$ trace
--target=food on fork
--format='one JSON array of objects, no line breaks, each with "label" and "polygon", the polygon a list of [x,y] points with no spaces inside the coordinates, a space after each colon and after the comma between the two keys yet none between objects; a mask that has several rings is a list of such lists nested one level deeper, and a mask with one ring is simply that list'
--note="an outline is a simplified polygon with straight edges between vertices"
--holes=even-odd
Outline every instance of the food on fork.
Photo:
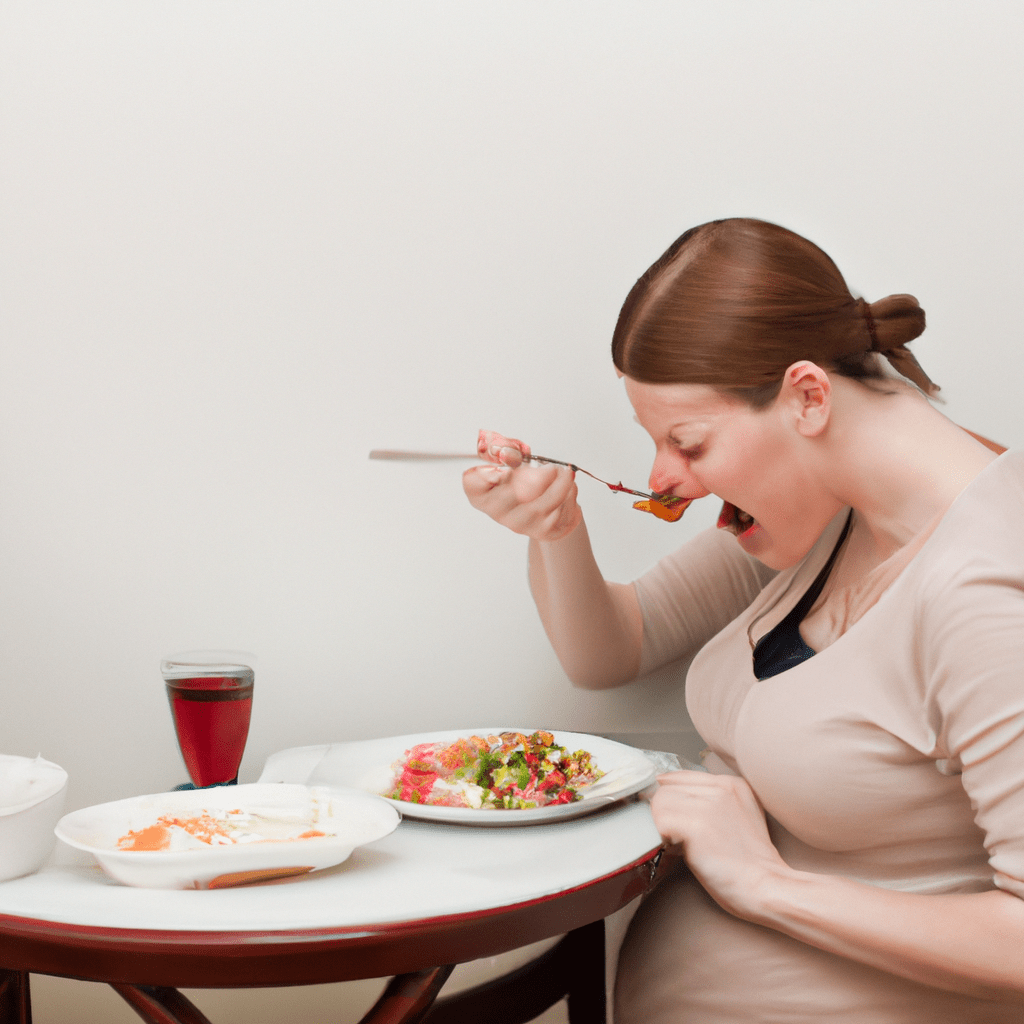
[{"label": "food on fork", "polygon": [[583,750],[570,753],[565,747],[555,743],[553,733],[537,730],[529,735],[519,732],[504,732],[497,736],[471,736],[450,742],[421,743],[411,748],[392,767],[394,774],[392,785],[383,795],[391,799],[427,805],[471,808],[485,810],[516,810],[571,803],[581,799],[580,788],[594,782],[604,774],[593,763],[593,755]]},{"label": "food on fork", "polygon": [[517,439],[507,437],[496,432],[480,430],[478,435],[477,452],[481,459],[500,465],[509,465],[501,455],[501,449],[508,448],[520,451],[524,461],[534,461],[567,466],[575,472],[581,472],[604,484],[611,490],[635,495],[645,499],[633,503],[632,508],[654,514],[657,518],[670,522],[679,520],[694,499],[681,498],[670,494],[650,494],[625,487],[621,482],[616,484],[610,483],[570,463],[532,454],[529,445]]},{"label": "food on fork", "polygon": [[691,503],[693,499],[684,499],[672,495],[662,494],[652,498],[635,502],[632,507],[638,510],[653,513],[657,518],[672,522],[678,521]]}]

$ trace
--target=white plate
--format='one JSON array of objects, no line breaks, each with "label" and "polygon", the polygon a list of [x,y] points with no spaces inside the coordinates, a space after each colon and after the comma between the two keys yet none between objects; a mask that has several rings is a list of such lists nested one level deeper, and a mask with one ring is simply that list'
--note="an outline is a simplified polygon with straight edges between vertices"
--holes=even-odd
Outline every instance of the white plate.
[{"label": "white plate", "polygon": [[[71,846],[92,853],[103,869],[113,878],[128,885],[152,888],[183,889],[218,888],[318,870],[343,862],[356,847],[383,837],[396,829],[401,817],[387,801],[357,791],[299,785],[274,785],[257,783],[141,796],[85,808],[63,816],[54,830],[59,839]],[[190,817],[207,811],[225,811],[237,809],[333,834],[312,838],[214,846],[178,851],[126,851],[116,847],[120,836],[151,826],[163,814]]]},{"label": "white plate", "polygon": [[[570,752],[583,749],[594,755],[594,762],[607,776],[580,790],[581,799],[574,803],[518,810],[477,809],[424,805],[384,798],[405,817],[478,826],[507,826],[549,822],[582,816],[641,791],[654,781],[659,770],[641,751],[617,742],[593,735],[554,731],[555,743],[565,746]],[[508,731],[531,733],[536,730],[504,727],[442,731],[313,747],[293,748],[272,755],[267,762],[260,781],[304,781],[310,784],[347,786],[375,794],[387,792],[393,778],[393,764],[417,743],[448,742],[472,735],[494,735]]]}]

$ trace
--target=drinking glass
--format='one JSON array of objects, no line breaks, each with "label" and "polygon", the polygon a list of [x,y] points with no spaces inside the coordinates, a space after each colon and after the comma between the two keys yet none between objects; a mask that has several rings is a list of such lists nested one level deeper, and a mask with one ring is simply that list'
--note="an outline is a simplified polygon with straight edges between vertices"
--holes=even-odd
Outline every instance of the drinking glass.
[{"label": "drinking glass", "polygon": [[235,784],[249,729],[254,681],[254,656],[243,652],[202,650],[184,652],[167,657],[160,663],[180,749],[194,788]]}]

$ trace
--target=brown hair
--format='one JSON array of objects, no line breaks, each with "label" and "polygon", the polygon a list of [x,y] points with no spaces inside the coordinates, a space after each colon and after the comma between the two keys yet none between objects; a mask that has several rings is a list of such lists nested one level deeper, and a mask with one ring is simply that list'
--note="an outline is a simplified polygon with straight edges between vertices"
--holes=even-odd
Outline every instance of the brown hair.
[{"label": "brown hair", "polygon": [[786,368],[804,358],[842,375],[862,380],[887,379],[876,354],[881,352],[897,370],[929,395],[939,391],[904,345],[924,331],[926,316],[912,295],[892,295],[870,304],[853,297],[835,263],[815,244],[777,225],[754,219],[735,218],[710,222],[683,233],[635,284],[621,309],[612,342],[613,361],[620,372],[645,383],[692,383],[709,385],[762,408],[777,395]]}]

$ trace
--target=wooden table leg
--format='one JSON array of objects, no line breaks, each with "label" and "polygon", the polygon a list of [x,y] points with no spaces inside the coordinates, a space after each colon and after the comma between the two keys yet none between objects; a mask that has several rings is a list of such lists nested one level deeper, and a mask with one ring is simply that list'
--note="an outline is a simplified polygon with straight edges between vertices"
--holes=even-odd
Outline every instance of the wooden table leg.
[{"label": "wooden table leg", "polygon": [[212,1024],[202,1012],[176,989],[170,987],[134,985],[118,983],[111,983],[111,987],[120,994],[147,1024]]},{"label": "wooden table leg", "polygon": [[0,1024],[31,1024],[31,1016],[29,974],[25,972],[0,969]]},{"label": "wooden table leg", "polygon": [[606,1024],[604,920],[599,920],[568,933],[554,946],[532,961],[509,973],[453,995],[440,997],[423,1020],[425,1024],[477,1024],[482,1021],[500,1020],[506,1024],[526,1024],[563,999],[567,999],[570,1024]]},{"label": "wooden table leg", "polygon": [[396,976],[389,983],[379,999],[362,1019],[360,1024],[418,1024],[429,1010],[441,988],[454,969],[454,964]]},{"label": "wooden table leg", "polygon": [[564,962],[568,972],[568,992],[567,996],[569,1024],[605,1024],[607,1017],[606,994],[605,947],[605,920],[599,920],[569,933],[575,940]]}]

